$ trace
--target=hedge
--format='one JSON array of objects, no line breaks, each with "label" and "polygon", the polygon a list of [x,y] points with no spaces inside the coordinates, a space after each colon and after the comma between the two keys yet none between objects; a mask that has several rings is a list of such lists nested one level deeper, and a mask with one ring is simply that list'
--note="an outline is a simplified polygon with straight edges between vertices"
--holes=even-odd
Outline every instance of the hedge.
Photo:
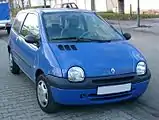
[{"label": "hedge", "polygon": [[[135,14],[129,15],[131,14],[122,14],[114,13],[102,12],[98,12],[96,13],[106,19],[111,20],[133,20],[137,19],[137,15]],[[159,18],[159,15],[151,14],[141,14],[140,17],[142,19],[155,18]]]}]

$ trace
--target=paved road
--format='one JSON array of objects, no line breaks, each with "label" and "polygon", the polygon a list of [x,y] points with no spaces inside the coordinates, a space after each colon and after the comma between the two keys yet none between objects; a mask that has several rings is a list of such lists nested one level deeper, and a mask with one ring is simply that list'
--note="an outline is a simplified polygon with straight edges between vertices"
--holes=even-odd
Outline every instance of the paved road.
[{"label": "paved road", "polygon": [[150,33],[151,34],[158,35],[159,33],[159,18],[155,18],[151,19],[142,19],[141,22],[141,27],[137,27],[137,21],[135,20],[128,21],[124,21],[120,20],[121,21],[113,20],[108,21],[113,24],[111,25],[115,26],[114,27],[119,29],[121,25],[122,30],[123,29],[127,29],[138,32]]},{"label": "paved road", "polygon": [[55,114],[46,114],[40,110],[36,100],[35,93],[35,87],[33,83],[22,73],[18,76],[13,75],[9,72],[8,63],[8,59],[6,44],[7,46],[7,36],[4,32],[0,32],[0,102],[0,120],[87,120],[91,119],[96,120],[159,120],[159,92],[158,88],[159,84],[159,68],[158,64],[159,60],[159,36],[153,34],[132,32],[133,37],[131,43],[141,50],[146,57],[148,61],[150,68],[152,72],[152,78],[149,87],[145,93],[140,99],[133,103],[122,103],[105,105],[77,107],[78,106],[70,107],[61,107],[61,111]]}]

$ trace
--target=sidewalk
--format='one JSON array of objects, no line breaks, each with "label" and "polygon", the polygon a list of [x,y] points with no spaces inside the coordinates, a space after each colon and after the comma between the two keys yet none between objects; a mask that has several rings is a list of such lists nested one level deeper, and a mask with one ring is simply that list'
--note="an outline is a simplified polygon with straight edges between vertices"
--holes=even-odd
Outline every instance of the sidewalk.
[{"label": "sidewalk", "polygon": [[154,18],[156,19],[151,19],[141,20],[141,27],[137,27],[137,21],[121,21],[109,20],[109,24],[110,23],[116,28],[120,29],[120,25],[122,29],[125,30],[130,30],[140,32],[149,33],[157,35],[159,35],[159,18]]}]

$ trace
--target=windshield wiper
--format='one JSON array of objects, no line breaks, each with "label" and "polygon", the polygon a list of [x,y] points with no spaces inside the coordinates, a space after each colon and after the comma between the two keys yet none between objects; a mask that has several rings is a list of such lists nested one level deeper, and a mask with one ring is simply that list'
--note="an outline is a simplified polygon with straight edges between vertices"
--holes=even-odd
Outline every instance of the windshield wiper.
[{"label": "windshield wiper", "polygon": [[[107,42],[111,42],[111,40],[101,40],[88,38],[84,38],[72,37],[65,37],[61,38],[54,38],[51,40],[69,40],[70,41],[71,39],[71,42]],[[74,41],[72,41],[72,40],[73,40]]]},{"label": "windshield wiper", "polygon": [[111,40],[101,40],[97,39],[85,38],[81,38],[77,40],[83,41],[96,42],[111,42]]},{"label": "windshield wiper", "polygon": [[76,41],[77,37],[64,37],[62,38],[53,38],[50,40],[70,40],[68,39],[72,40],[75,39]]},{"label": "windshield wiper", "polygon": [[52,38],[52,40],[61,40],[65,41],[65,40],[73,42],[92,42],[90,41],[92,40],[83,38],[73,37],[65,37],[61,38]]}]

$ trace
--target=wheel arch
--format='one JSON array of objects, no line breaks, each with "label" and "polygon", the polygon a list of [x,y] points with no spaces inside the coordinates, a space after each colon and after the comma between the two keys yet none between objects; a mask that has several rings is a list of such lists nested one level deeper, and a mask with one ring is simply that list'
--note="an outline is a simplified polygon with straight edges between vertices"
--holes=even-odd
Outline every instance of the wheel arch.
[{"label": "wheel arch", "polygon": [[42,69],[37,69],[35,73],[35,81],[36,81],[38,76],[45,73],[43,71]]}]

